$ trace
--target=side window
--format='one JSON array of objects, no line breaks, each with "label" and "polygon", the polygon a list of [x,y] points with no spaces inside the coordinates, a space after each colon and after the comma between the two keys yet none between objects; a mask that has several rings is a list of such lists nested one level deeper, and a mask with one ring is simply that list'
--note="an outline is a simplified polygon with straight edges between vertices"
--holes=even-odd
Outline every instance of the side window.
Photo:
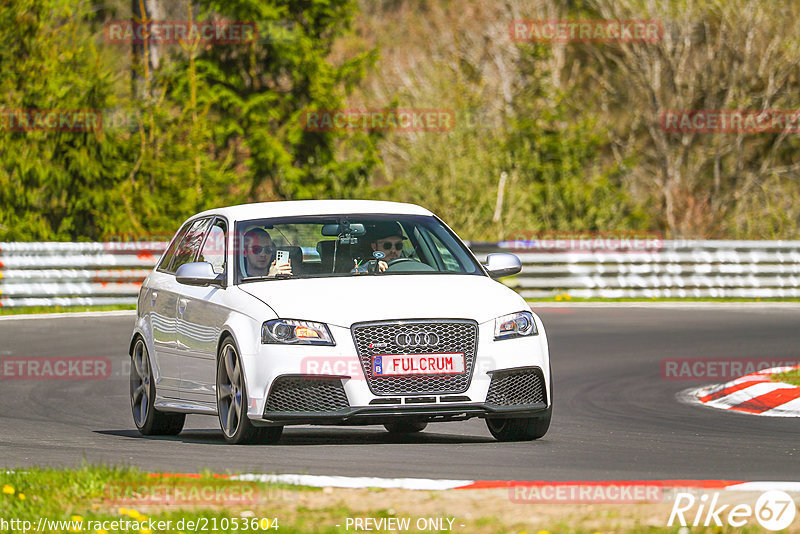
[{"label": "side window", "polygon": [[221,219],[217,219],[212,226],[197,260],[207,262],[211,264],[215,273],[219,274],[223,273],[225,269],[226,235],[226,225],[225,221]]},{"label": "side window", "polygon": [[173,273],[183,264],[193,262],[199,250],[206,229],[210,223],[210,219],[205,218],[194,221],[191,225],[177,248],[173,259],[168,270]]},{"label": "side window", "polygon": [[174,258],[175,252],[192,223],[186,223],[178,232],[171,242],[168,249],[164,254],[158,266],[158,269],[163,270],[168,270],[170,264]]}]

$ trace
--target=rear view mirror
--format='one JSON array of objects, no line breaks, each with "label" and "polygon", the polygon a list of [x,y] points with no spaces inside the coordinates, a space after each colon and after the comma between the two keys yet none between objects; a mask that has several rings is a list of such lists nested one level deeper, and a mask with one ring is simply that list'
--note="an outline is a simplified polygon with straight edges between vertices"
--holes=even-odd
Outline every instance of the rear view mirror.
[{"label": "rear view mirror", "polygon": [[339,235],[339,224],[325,224],[322,228],[321,232],[323,236],[327,236],[330,237]]},{"label": "rear view mirror", "polygon": [[332,237],[342,235],[358,236],[366,234],[366,230],[364,224],[358,223],[350,223],[345,221],[340,224],[327,224],[323,225],[321,233],[324,236]]}]

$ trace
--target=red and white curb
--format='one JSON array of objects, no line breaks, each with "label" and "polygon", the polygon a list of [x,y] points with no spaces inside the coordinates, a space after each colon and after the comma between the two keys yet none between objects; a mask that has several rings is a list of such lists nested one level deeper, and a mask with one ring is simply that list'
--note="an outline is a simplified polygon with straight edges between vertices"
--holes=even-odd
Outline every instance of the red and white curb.
[{"label": "red and white curb", "polygon": [[681,398],[688,402],[731,411],[765,416],[782,417],[800,417],[800,387],[789,384],[771,380],[771,375],[798,369],[799,365],[795,366],[769,368],[746,375],[729,382],[687,391],[682,394]]},{"label": "red and white curb", "polygon": [[665,489],[688,489],[761,492],[772,490],[780,490],[793,493],[800,493],[800,482],[780,481],[755,481],[705,480],[645,480],[623,481],[518,481],[496,480],[462,480],[406,478],[353,477],[288,474],[259,474],[251,473],[226,477],[233,480],[268,483],[277,483],[315,487],[404,489],[410,490],[491,489],[520,487],[586,486],[597,487],[659,487]]},{"label": "red and white curb", "polygon": [[291,474],[242,474],[229,477],[232,479],[244,481],[270,483],[278,483],[314,487],[361,488],[404,489],[413,490],[444,490],[460,488],[475,483],[471,480],[457,480],[435,479],[359,477],[306,475]]}]

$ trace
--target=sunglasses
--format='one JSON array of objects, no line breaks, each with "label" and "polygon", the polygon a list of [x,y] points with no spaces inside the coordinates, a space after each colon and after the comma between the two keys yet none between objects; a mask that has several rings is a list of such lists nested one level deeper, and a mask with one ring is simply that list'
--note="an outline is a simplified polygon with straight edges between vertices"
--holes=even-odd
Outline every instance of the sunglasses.
[{"label": "sunglasses", "polygon": [[382,246],[383,250],[391,250],[394,245],[395,249],[399,251],[403,250],[404,246],[403,242],[389,243],[391,242],[384,242]]},{"label": "sunglasses", "polygon": [[254,245],[256,246],[251,246],[250,249],[253,254],[260,254],[263,252],[262,251],[267,254],[271,254],[274,250],[274,248],[269,246],[262,246]]}]

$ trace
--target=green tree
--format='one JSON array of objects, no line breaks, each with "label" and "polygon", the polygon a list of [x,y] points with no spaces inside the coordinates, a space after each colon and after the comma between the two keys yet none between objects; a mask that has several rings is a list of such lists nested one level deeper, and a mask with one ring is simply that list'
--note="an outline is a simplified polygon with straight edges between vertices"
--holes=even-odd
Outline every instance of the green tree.
[{"label": "green tree", "polygon": [[46,126],[35,129],[16,126],[21,110],[56,111],[109,109],[114,106],[113,81],[85,21],[91,15],[72,3],[61,0],[20,0],[0,3],[0,38],[5,44],[0,49],[0,107],[2,114],[0,135],[0,240],[57,240],[99,237],[98,229],[105,214],[115,209],[111,192],[124,174],[124,169],[111,163],[124,160],[124,147],[108,141],[101,128],[84,131],[53,131]]},{"label": "green tree", "polygon": [[517,195],[511,195],[511,214],[530,222],[529,231],[565,230],[570,231],[602,231],[639,229],[647,226],[647,218],[642,207],[636,205],[627,193],[624,184],[626,166],[615,163],[602,156],[609,142],[607,133],[597,123],[597,119],[571,106],[563,97],[536,99],[523,93],[518,98],[518,109],[509,132],[506,145],[512,173],[517,180]]},{"label": "green tree", "polygon": [[[214,144],[212,124],[234,120],[230,117],[218,118],[212,115],[209,82],[197,71],[196,62],[203,45],[198,39],[172,47],[171,60],[162,62],[158,70],[146,76],[139,76],[141,97],[121,110],[124,117],[123,128],[114,131],[117,140],[125,145],[131,157],[126,177],[114,191],[122,205],[108,217],[106,235],[120,234],[138,236],[155,235],[160,236],[171,235],[182,220],[195,213],[226,203],[236,179],[232,149],[222,150]],[[146,60],[138,63],[146,68],[150,63]],[[188,9],[187,18],[194,19],[192,12]],[[146,57],[148,47],[142,48]]]},{"label": "green tree", "polygon": [[334,42],[347,32],[356,10],[354,0],[236,0],[203,0],[204,17],[216,13],[230,20],[256,22],[259,38],[245,46],[211,47],[197,58],[197,69],[209,85],[209,90],[204,96],[212,112],[221,119],[212,126],[217,146],[235,146],[237,161],[241,161],[236,186],[239,200],[301,199],[346,196],[355,185],[364,181],[379,160],[373,143],[377,136],[362,132],[312,132],[304,130],[303,113],[315,109],[337,109],[343,106],[345,96],[362,78],[366,69],[377,57],[375,51],[365,51],[335,64],[330,56]]}]

